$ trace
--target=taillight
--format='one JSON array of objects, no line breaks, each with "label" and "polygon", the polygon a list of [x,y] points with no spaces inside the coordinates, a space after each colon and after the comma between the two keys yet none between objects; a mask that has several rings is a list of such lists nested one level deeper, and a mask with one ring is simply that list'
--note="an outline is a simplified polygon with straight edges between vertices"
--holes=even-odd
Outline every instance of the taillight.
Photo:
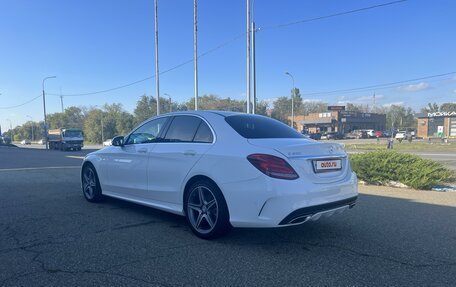
[{"label": "taillight", "polygon": [[293,168],[283,159],[272,155],[262,154],[250,154],[247,158],[251,164],[255,166],[259,170],[263,173],[271,177],[281,179],[293,180],[299,178],[299,177]]}]

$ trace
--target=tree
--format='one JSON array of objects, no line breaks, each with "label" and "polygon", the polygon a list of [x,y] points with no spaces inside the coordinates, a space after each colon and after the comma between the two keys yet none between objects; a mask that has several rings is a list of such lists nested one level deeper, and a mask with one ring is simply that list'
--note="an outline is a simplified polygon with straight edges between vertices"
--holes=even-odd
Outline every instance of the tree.
[{"label": "tree", "polygon": [[440,107],[440,112],[456,112],[456,102],[452,102],[454,103],[443,103]]},{"label": "tree", "polygon": [[346,105],[346,109],[347,111],[358,112],[362,112],[366,113],[370,111],[368,111],[368,106],[366,105],[359,104],[347,103]]},{"label": "tree", "polygon": [[431,113],[438,112],[439,110],[439,105],[436,103],[428,103],[427,107],[421,109],[421,113]]},{"label": "tree", "polygon": [[386,114],[387,123],[387,127],[393,127],[401,129],[402,128],[411,127],[415,127],[416,125],[416,121],[414,116],[414,112],[410,107],[406,108],[402,106],[395,105],[391,105],[388,110]]},{"label": "tree", "polygon": [[[137,102],[136,106],[134,110],[135,124],[138,124],[152,117],[157,115],[157,101],[153,96],[149,96],[143,95]],[[169,112],[170,103],[168,99],[161,97],[160,100],[160,113],[163,114]],[[180,107],[176,103],[176,106],[172,106],[176,108],[177,111]]]},{"label": "tree", "polygon": [[64,114],[65,126],[61,126],[63,127],[68,128],[75,128],[82,129],[84,124],[85,115],[82,108],[73,106],[72,106],[65,109]]},{"label": "tree", "polygon": [[317,101],[308,101],[303,103],[303,115],[308,115],[312,113],[316,113],[327,112],[328,110],[328,104],[323,102]]},{"label": "tree", "polygon": [[273,102],[273,109],[271,115],[271,117],[283,122],[283,123],[290,124],[290,122],[288,119],[289,116],[291,116],[291,98],[289,97],[279,97],[278,99]]},{"label": "tree", "polygon": [[[292,115],[291,110],[292,101],[291,97],[293,97],[293,107],[294,115],[301,115],[305,114],[305,108],[302,97],[298,88],[294,88],[294,90],[292,89],[289,97],[280,97],[275,101],[273,103],[273,110],[271,114],[272,117],[289,125],[291,121],[287,118]],[[294,93],[294,98],[293,96]]]},{"label": "tree", "polygon": [[101,121],[103,116],[103,112],[99,109],[93,109],[89,110],[85,118],[84,127],[84,137],[86,141],[93,143],[101,143],[102,141],[101,130]]}]

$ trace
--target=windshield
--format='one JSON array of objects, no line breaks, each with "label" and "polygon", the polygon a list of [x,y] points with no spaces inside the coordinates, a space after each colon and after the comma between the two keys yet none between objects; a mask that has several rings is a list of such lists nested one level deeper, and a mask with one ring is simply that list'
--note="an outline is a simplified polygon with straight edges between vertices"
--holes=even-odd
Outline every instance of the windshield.
[{"label": "windshield", "polygon": [[64,137],[83,137],[83,136],[81,131],[65,131],[64,133]]},{"label": "windshield", "polygon": [[243,114],[241,115],[237,115],[229,116],[225,118],[226,122],[238,133],[243,137],[248,139],[275,138],[304,138],[302,134],[299,133],[290,127],[281,122],[267,117]]}]

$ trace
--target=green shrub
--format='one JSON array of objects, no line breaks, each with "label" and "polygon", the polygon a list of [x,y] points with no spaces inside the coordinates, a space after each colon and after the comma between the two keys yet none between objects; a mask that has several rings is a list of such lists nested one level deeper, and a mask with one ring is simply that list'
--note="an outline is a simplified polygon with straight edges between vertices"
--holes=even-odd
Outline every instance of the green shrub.
[{"label": "green shrub", "polygon": [[389,181],[397,181],[416,189],[430,189],[433,185],[444,183],[449,181],[453,178],[454,174],[440,163],[430,160],[424,159],[416,155],[401,153],[390,151],[374,151],[374,152],[355,154],[350,156],[350,160],[352,168],[356,173],[358,178],[372,184],[383,184]]}]

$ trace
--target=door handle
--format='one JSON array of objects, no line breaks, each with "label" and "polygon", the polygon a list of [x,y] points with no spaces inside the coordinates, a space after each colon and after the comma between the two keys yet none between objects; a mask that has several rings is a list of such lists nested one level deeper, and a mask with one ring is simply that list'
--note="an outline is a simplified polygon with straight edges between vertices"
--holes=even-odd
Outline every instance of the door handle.
[{"label": "door handle", "polygon": [[141,148],[140,150],[139,148],[137,152],[140,153],[147,153],[147,148]]},{"label": "door handle", "polygon": [[184,150],[184,155],[189,156],[194,156],[196,155],[196,151],[192,150],[186,150],[185,152]]}]

